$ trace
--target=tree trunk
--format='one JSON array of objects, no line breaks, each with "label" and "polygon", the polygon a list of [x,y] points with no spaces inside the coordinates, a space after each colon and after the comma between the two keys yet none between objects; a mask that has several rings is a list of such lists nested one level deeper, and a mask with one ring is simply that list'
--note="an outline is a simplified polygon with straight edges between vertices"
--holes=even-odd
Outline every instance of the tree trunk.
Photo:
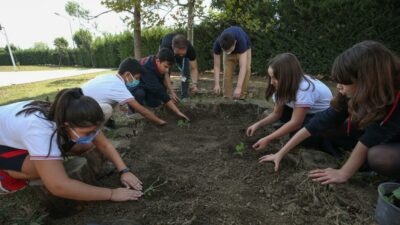
[{"label": "tree trunk", "polygon": [[140,60],[141,56],[141,11],[140,0],[134,7],[134,58],[138,60]]},{"label": "tree trunk", "polygon": [[194,9],[196,0],[188,0],[188,18],[187,33],[187,37],[189,41],[190,41],[193,46],[194,44],[194,37],[193,33],[194,23]]}]

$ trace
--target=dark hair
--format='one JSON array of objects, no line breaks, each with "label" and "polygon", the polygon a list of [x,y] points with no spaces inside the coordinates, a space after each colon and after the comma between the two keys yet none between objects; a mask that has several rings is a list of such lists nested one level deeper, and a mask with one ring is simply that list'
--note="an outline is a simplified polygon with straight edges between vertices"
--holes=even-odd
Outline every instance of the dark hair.
[{"label": "dark hair", "polygon": [[164,47],[160,49],[156,56],[157,58],[158,60],[159,58],[160,63],[165,62],[166,62],[170,65],[173,65],[175,61],[174,54],[172,50]]},{"label": "dark hair", "polygon": [[50,139],[48,156],[50,154],[52,142],[55,134],[56,136],[57,144],[61,152],[63,157],[66,157],[66,152],[70,149],[64,149],[63,145],[67,143],[69,139],[66,128],[65,123],[68,123],[70,127],[83,127],[98,126],[102,124],[104,120],[103,112],[100,106],[93,98],[83,95],[81,88],[73,88],[69,89],[62,89],[56,96],[53,103],[45,101],[34,101],[24,106],[24,109],[17,113],[16,115],[24,114],[25,116],[37,112],[43,113],[43,119],[45,119],[56,123],[56,128]]},{"label": "dark hair", "polygon": [[[400,63],[399,58],[382,44],[374,41],[363,41],[346,50],[335,59],[332,69],[332,75],[333,79],[340,84],[355,84],[356,89],[353,95],[348,101],[348,110],[351,116],[353,122],[358,123],[359,127],[363,128],[370,123],[374,121],[378,121],[382,120],[395,100],[396,92],[399,91],[400,83],[399,79],[400,73]],[[340,103],[344,97],[339,92],[330,104],[336,109],[340,109]]]},{"label": "dark hair", "polygon": [[125,72],[129,72],[133,75],[137,74],[142,72],[143,70],[141,65],[137,60],[130,57],[129,57],[124,60],[123,60],[119,66],[118,73],[119,75],[123,75]]},{"label": "dark hair", "polygon": [[[267,83],[266,96],[267,101],[275,92],[275,99],[277,104],[284,104],[292,101],[296,101],[296,95],[301,83],[302,79],[304,79],[309,83],[308,87],[304,90],[308,90],[312,86],[315,88],[313,83],[305,76],[303,70],[299,61],[295,55],[291,53],[282,53],[277,55],[269,61],[266,68],[267,76]],[[278,88],[276,89],[271,83],[271,78],[268,74],[268,69],[270,66],[272,68],[274,77],[278,80]]]},{"label": "dark hair", "polygon": [[221,36],[219,42],[220,45],[223,50],[229,50],[234,44],[235,40],[234,36],[230,33],[228,32],[223,32]]},{"label": "dark hair", "polygon": [[184,35],[180,34],[177,34],[173,37],[172,42],[172,48],[175,49],[187,49],[188,43],[188,41]]}]

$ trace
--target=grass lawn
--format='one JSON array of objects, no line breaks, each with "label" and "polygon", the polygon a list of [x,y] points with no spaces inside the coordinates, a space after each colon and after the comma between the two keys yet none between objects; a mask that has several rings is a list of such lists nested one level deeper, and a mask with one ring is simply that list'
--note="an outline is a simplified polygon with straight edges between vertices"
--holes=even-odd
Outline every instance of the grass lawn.
[{"label": "grass lawn", "polygon": [[88,80],[93,78],[99,75],[105,74],[116,73],[116,71],[108,71],[104,72],[94,73],[76,76],[63,78],[59,78],[50,80],[42,81],[32,83],[15,85],[10,86],[0,87],[0,105],[2,105],[14,102],[32,99],[39,100],[45,100],[46,98],[53,99],[59,90],[66,88],[78,87],[82,84]]},{"label": "grass lawn", "polygon": [[[49,66],[17,66],[17,71],[36,71],[55,70],[66,70],[79,69],[83,69],[80,67],[67,67]],[[14,71],[14,70],[13,66],[0,66],[0,72],[7,72]]]}]

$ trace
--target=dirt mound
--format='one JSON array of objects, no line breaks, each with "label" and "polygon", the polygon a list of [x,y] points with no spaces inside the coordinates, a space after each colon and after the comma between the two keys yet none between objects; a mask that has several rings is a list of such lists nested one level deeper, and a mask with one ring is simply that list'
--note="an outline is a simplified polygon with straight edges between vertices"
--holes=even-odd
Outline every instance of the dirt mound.
[{"label": "dirt mound", "polygon": [[[345,185],[323,186],[313,182],[306,176],[309,167],[332,165],[326,154],[319,153],[317,159],[309,159],[316,154],[303,149],[284,159],[279,173],[273,173],[273,164],[259,164],[256,160],[266,152],[255,152],[251,146],[255,139],[246,139],[244,130],[261,115],[264,110],[256,105],[243,103],[225,104],[200,104],[188,103],[183,107],[193,119],[191,123],[184,125],[168,112],[159,112],[169,123],[163,127],[158,127],[141,120],[128,122],[124,121],[124,125],[109,135],[113,137],[115,143],[120,143],[118,148],[135,173],[143,182],[145,189],[154,182],[161,185],[138,202],[113,203],[107,202],[89,203],[84,211],[72,217],[50,221],[51,224],[120,224],[141,225],[189,224],[196,225],[219,224],[373,224],[372,214],[376,198],[375,189],[360,181],[353,181]],[[119,185],[119,176],[115,173],[102,179],[103,185],[114,187]],[[272,142],[267,151],[277,151],[281,147],[281,142]],[[243,155],[234,154],[238,145],[242,145],[244,149]],[[259,131],[258,137],[264,135]]]}]

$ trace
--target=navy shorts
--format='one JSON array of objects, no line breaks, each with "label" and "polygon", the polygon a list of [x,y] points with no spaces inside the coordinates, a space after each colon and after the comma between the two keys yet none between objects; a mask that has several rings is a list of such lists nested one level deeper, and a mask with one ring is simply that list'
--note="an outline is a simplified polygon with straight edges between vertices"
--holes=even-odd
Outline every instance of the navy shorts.
[{"label": "navy shorts", "polygon": [[0,170],[11,170],[20,172],[22,168],[23,163],[25,159],[28,155],[29,154],[27,150],[19,149],[6,146],[0,145]]}]

